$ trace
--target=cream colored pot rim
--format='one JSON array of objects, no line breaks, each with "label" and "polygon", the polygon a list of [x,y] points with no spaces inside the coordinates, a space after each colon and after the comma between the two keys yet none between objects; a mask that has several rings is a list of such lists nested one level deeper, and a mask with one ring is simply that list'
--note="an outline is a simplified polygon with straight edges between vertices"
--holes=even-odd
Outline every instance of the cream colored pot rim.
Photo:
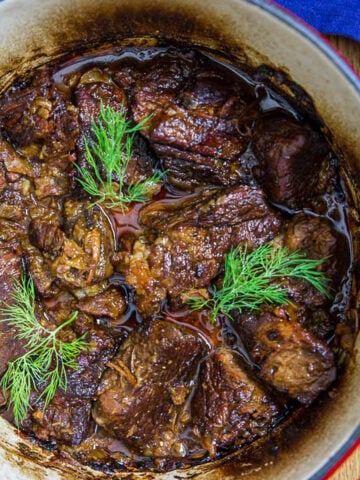
[{"label": "cream colored pot rim", "polygon": [[343,74],[352,85],[356,91],[360,94],[360,73],[355,70],[341,53],[319,32],[306,22],[290,11],[272,0],[244,0],[247,2],[261,8],[300,33],[313,43],[318,48],[322,51]]},{"label": "cream colored pot rim", "polygon": [[[336,49],[331,46],[321,35],[304,22],[280,6],[267,0],[242,0],[246,3],[256,6],[297,32],[311,43],[328,58],[337,71],[341,73],[346,83],[360,96],[360,77],[353,71],[351,67]],[[309,477],[305,477],[309,480],[321,480],[355,443],[360,437],[360,421],[358,425],[354,425],[354,429],[350,437],[337,449],[335,454],[313,474]],[[0,8],[7,5],[16,6],[18,0],[0,0]],[[48,0],[43,0],[44,5]]]}]

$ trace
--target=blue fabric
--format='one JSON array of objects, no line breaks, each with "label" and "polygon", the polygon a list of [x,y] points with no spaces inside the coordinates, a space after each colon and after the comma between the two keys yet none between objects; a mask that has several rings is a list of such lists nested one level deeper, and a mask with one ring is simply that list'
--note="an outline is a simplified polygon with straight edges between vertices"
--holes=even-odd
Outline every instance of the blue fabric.
[{"label": "blue fabric", "polygon": [[336,34],[349,36],[360,42],[360,0],[274,0],[280,5],[286,8],[307,22],[317,30],[323,33]]}]

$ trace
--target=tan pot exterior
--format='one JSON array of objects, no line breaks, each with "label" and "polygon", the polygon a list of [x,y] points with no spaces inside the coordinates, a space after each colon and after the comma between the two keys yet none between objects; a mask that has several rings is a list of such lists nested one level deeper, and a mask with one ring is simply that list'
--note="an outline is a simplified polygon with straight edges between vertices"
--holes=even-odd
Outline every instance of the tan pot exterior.
[{"label": "tan pot exterior", "polygon": [[[260,0],[34,0],[6,0],[0,4],[0,92],[4,90],[17,75],[54,57],[84,41],[89,47],[107,41],[126,38],[128,43],[149,43],[155,38],[166,38],[213,48],[231,54],[256,66],[265,62],[288,73],[293,80],[301,85],[313,99],[318,112],[328,127],[336,145],[344,154],[343,167],[346,177],[351,179],[351,188],[354,193],[353,223],[359,225],[360,157],[360,80],[332,50],[312,33],[284,13]],[[45,452],[19,436],[13,427],[0,418],[0,478],[7,480],[65,480],[107,478],[112,479],[153,478],[164,480],[175,478],[196,478],[202,480],[229,480],[242,477],[248,480],[302,480],[320,478],[318,473],[331,457],[338,455],[360,431],[360,361],[356,351],[334,399],[322,408],[294,439],[276,455],[272,454],[263,461],[261,450],[245,450],[219,462],[163,474],[121,472],[107,475],[81,466],[66,465],[53,458],[51,452]],[[360,229],[353,233],[359,243]],[[358,269],[359,273],[359,251],[356,250]]]}]

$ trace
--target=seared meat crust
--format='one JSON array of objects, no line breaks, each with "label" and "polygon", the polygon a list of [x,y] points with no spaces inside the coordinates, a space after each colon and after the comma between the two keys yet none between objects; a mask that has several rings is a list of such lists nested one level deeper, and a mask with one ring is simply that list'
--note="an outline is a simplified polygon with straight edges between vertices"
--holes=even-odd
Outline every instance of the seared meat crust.
[{"label": "seared meat crust", "polygon": [[243,186],[229,189],[213,190],[178,207],[173,209],[161,204],[145,208],[140,215],[140,221],[156,232],[149,231],[149,240],[145,237],[135,242],[132,253],[129,257],[126,281],[135,288],[137,296],[137,307],[141,314],[147,317],[159,311],[161,302],[169,296],[173,305],[181,304],[189,290],[203,288],[221,272],[224,254],[240,243],[247,244],[249,249],[255,248],[273,237],[279,230],[281,223],[280,217],[267,206],[261,190],[250,187]]},{"label": "seared meat crust", "polygon": [[164,320],[154,320],[133,331],[121,346],[119,352],[108,365],[108,368],[103,377],[93,411],[95,421],[116,437],[124,441],[128,447],[138,454],[156,457],[186,457],[188,447],[186,439],[182,437],[190,421],[187,402],[195,380],[199,361],[207,354],[208,345],[196,331]]}]

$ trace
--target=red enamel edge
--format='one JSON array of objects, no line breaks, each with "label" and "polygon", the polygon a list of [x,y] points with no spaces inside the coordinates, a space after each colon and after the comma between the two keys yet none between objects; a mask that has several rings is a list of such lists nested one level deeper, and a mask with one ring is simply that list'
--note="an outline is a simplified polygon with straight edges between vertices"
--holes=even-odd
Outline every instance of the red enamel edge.
[{"label": "red enamel edge", "polygon": [[332,466],[323,479],[324,480],[329,480],[332,476],[341,466],[360,446],[360,438],[358,438],[355,442],[344,455],[341,459]]}]

